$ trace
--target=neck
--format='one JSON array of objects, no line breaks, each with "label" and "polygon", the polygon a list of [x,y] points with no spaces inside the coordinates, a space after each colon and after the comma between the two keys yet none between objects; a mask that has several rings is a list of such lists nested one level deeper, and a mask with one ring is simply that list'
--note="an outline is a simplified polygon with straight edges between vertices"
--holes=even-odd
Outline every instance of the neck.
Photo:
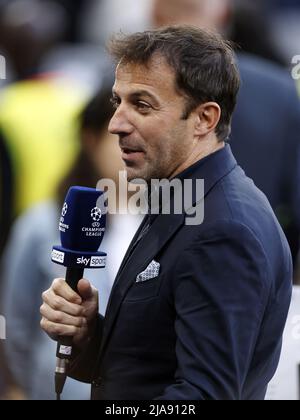
[{"label": "neck", "polygon": [[214,153],[224,148],[225,146],[225,142],[217,142],[211,143],[211,141],[209,141],[201,145],[201,150],[193,150],[190,156],[181,164],[175,169],[169,177],[169,179],[172,179],[193,165],[197,162]]}]

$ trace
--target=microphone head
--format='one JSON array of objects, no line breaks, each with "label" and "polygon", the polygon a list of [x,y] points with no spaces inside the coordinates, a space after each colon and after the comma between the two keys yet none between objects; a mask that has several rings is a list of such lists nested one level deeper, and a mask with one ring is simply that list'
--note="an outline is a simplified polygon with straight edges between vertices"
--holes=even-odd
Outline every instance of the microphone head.
[{"label": "microphone head", "polygon": [[74,251],[87,252],[97,252],[103,239],[106,227],[106,214],[103,202],[101,206],[103,192],[95,189],[80,187],[71,187],[67,195],[63,207],[59,227],[61,239],[61,243],[63,247]]},{"label": "microphone head", "polygon": [[62,210],[59,226],[61,241],[61,246],[53,246],[52,261],[56,263],[67,267],[90,268],[104,268],[106,263],[106,254],[98,251],[104,236],[106,228],[106,217],[105,196],[103,192],[95,189],[80,187],[71,187],[67,195]]}]

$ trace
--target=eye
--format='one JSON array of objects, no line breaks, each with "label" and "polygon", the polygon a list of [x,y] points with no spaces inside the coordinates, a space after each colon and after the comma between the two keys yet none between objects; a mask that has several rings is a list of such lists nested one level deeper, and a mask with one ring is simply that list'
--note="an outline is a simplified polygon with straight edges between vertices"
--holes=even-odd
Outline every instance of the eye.
[{"label": "eye", "polygon": [[150,111],[152,107],[151,106],[151,105],[146,102],[142,101],[137,101],[136,103],[136,107],[139,108],[137,109],[143,113],[146,113]]}]

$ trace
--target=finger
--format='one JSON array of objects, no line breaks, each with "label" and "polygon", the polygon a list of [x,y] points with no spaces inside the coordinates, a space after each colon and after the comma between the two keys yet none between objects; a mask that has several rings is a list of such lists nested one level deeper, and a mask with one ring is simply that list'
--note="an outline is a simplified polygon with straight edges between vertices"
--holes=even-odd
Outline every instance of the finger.
[{"label": "finger", "polygon": [[87,322],[86,318],[82,317],[75,317],[67,314],[63,312],[53,310],[50,306],[45,303],[41,307],[40,311],[42,316],[49,321],[53,322],[53,323],[66,325],[70,326],[74,326],[80,328],[87,326]]},{"label": "finger", "polygon": [[51,308],[55,311],[60,311],[72,316],[79,317],[83,315],[84,315],[84,308],[81,306],[77,304],[71,303],[59,296],[57,296],[51,289],[49,290],[43,294],[43,302],[45,303]]},{"label": "finger", "polygon": [[65,299],[66,301],[80,305],[82,301],[81,297],[75,292],[74,292],[64,279],[55,279],[53,283],[51,288],[57,296],[59,296]]},{"label": "finger", "polygon": [[74,337],[80,333],[80,329],[74,326],[70,326],[61,324],[57,324],[50,321],[43,317],[40,324],[42,329],[49,335],[56,338],[61,337]]},{"label": "finger", "polygon": [[78,284],[78,291],[83,300],[89,300],[93,298],[94,296],[93,290],[91,285],[89,281],[84,279],[81,279]]}]

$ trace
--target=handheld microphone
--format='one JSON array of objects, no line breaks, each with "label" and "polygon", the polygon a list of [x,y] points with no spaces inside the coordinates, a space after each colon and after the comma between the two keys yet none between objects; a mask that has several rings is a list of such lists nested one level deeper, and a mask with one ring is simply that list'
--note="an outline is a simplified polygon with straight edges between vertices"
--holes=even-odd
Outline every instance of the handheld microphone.
[{"label": "handheld microphone", "polygon": [[[98,251],[104,236],[106,225],[106,215],[104,199],[104,194],[101,190],[79,187],[72,187],[68,193],[62,211],[59,227],[61,242],[61,246],[54,246],[52,253],[52,262],[66,267],[66,283],[77,293],[78,282],[83,278],[84,269],[96,269],[105,268],[107,254]],[[68,363],[72,356],[72,338],[67,337],[59,339],[57,349],[57,362],[55,375],[56,393],[59,400],[66,381]]]}]

